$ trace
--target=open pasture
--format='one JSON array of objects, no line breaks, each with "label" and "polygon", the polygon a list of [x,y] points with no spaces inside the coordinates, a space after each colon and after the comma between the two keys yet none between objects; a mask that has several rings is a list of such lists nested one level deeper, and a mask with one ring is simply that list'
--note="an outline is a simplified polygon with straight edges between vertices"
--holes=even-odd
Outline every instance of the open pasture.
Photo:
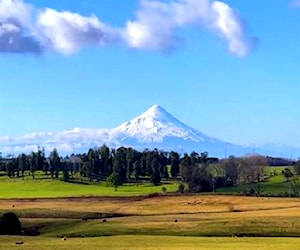
[{"label": "open pasture", "polygon": [[73,237],[87,237],[129,235],[154,235],[177,236],[255,236],[270,236],[274,237],[291,236],[300,236],[300,200],[295,198],[260,198],[254,197],[186,195],[182,196],[169,196],[164,195],[155,197],[147,196],[117,197],[46,199],[6,199],[0,200],[0,211],[14,211],[20,216],[22,223],[27,230],[36,230],[41,236],[60,237],[64,236]]},{"label": "open pasture", "polygon": [[44,177],[39,171],[34,179],[27,175],[23,181],[22,178],[10,178],[6,176],[0,176],[0,198],[38,198],[61,197],[96,196],[128,196],[141,195],[159,192],[162,192],[162,187],[165,187],[168,192],[173,192],[177,190],[178,186],[178,182],[166,182],[161,185],[155,186],[149,183],[127,184],[114,188],[116,187],[107,186],[105,182],[97,183],[76,180],[76,183],[68,182],[64,182],[58,179],[54,180],[49,177]]},{"label": "open pasture", "polygon": [[[65,242],[58,238],[39,237],[35,238],[31,237],[0,237],[0,249],[15,250],[15,249],[32,250],[32,249],[47,250],[53,249],[60,250],[70,249],[75,250],[108,250],[106,249],[115,250],[171,250],[169,249],[176,250],[209,250],[213,249],[218,250],[248,250],[252,249],[261,250],[280,250],[284,249],[295,250],[299,249],[300,239],[296,238],[236,238],[214,237],[210,238],[198,237],[184,237],[162,236],[113,236],[111,237],[85,238],[67,238]],[[24,242],[22,245],[17,245],[15,241]]]},{"label": "open pasture", "polygon": [[[293,167],[287,166],[276,167],[272,167],[266,166],[265,168],[265,172],[266,176],[270,176],[269,178],[261,182],[261,194],[267,196],[288,196],[288,194],[291,194],[291,183],[286,181],[287,180],[282,173],[282,171],[286,168],[290,168],[292,172],[293,171]],[[216,192],[222,194],[228,193],[226,194],[243,194],[244,192],[245,187],[242,185],[235,185],[237,186],[217,188]]]}]

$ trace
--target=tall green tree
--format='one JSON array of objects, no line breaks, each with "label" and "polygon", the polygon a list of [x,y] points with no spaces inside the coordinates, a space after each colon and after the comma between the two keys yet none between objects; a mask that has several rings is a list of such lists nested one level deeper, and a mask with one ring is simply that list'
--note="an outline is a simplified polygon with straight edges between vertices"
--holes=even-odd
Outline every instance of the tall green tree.
[{"label": "tall green tree", "polygon": [[181,176],[183,180],[183,181],[187,183],[190,191],[193,192],[205,192],[212,191],[213,187],[212,177],[208,172],[208,167],[209,163],[207,155],[207,153],[202,153],[199,160],[199,163],[192,160],[192,156],[188,156],[186,153],[180,163],[181,172]]},{"label": "tall green tree", "polygon": [[7,176],[11,178],[12,177],[16,176],[17,175],[18,177],[18,159],[12,155],[8,155],[5,160],[4,166],[5,164],[5,170],[7,174]]},{"label": "tall green tree", "polygon": [[24,179],[24,174],[26,170],[27,166],[27,157],[24,153],[18,156],[18,172],[21,173],[17,175],[21,175],[22,179]]},{"label": "tall green tree", "polygon": [[170,173],[171,171],[171,175],[175,180],[179,174],[180,170],[179,166],[180,162],[180,158],[178,153],[173,151],[171,151],[169,155],[170,159],[171,168]]},{"label": "tall green tree", "polygon": [[168,155],[168,153],[164,151],[159,151],[158,156],[159,166],[159,170],[160,176],[161,178],[165,178],[165,179],[169,178],[169,174],[168,171],[167,166],[169,162]]},{"label": "tall green tree", "polygon": [[87,172],[88,176],[87,176],[90,180],[91,182],[93,174],[95,174],[96,165],[95,162],[96,154],[95,156],[95,151],[93,149],[89,149],[87,156],[88,158],[88,162],[89,168],[88,166],[89,171]]},{"label": "tall green tree", "polygon": [[135,159],[135,152],[130,146],[128,149],[127,147],[126,154],[126,178],[128,182],[130,182],[130,178],[131,174],[133,171],[133,163]]},{"label": "tall green tree", "polygon": [[159,160],[159,154],[157,150],[158,149],[154,149],[151,153],[150,151],[150,161],[151,171],[152,173],[150,177],[150,180],[152,184],[157,185],[160,183],[161,179],[160,167],[161,167]]},{"label": "tall green tree", "polygon": [[35,152],[36,160],[36,169],[39,170],[44,170],[45,160],[46,160],[45,153],[45,149],[43,148],[38,147],[38,149],[36,153]]},{"label": "tall green tree", "polygon": [[140,160],[136,160],[133,164],[133,170],[134,168],[133,172],[135,180],[135,182],[138,182],[139,178],[139,177],[141,174],[141,162]]},{"label": "tall green tree", "polygon": [[54,148],[52,152],[51,151],[49,159],[50,161],[50,168],[51,178],[58,178],[60,169],[60,158],[58,152],[56,148]]},{"label": "tall green tree", "polygon": [[105,145],[104,145],[99,148],[101,163],[100,174],[106,176],[106,177],[110,175],[112,172],[112,167],[110,161],[110,149]]}]

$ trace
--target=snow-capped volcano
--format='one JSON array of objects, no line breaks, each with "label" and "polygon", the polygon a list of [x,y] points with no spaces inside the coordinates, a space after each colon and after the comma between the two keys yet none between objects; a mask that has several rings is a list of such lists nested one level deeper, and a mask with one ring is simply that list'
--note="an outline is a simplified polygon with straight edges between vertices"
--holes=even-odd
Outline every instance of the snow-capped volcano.
[{"label": "snow-capped volcano", "polygon": [[146,148],[156,148],[169,151],[174,150],[181,153],[194,151],[199,152],[203,152],[207,151],[211,155],[221,157],[228,154],[240,155],[245,154],[250,152],[249,148],[228,143],[209,136],[183,123],[173,116],[163,108],[158,105],[154,105],[145,112],[129,121],[123,123],[110,131],[110,140],[119,143],[112,146],[128,146],[142,150]]},{"label": "snow-capped volcano", "polygon": [[95,148],[105,144],[111,147],[129,146],[139,150],[150,149],[156,148],[167,151],[174,150],[180,153],[196,151],[201,152],[207,151],[212,156],[222,157],[232,155],[240,156],[252,152],[273,155],[277,155],[268,150],[258,148],[242,146],[233,144],[216,139],[186,125],[174,117],[164,109],[158,105],[154,105],[145,112],[129,121],[125,122],[113,129],[101,129],[79,128],[57,132],[44,132],[27,134],[22,136],[10,137],[0,137],[0,151],[4,154],[11,154],[26,153],[31,151],[35,151],[38,147],[44,147],[47,153],[56,148],[62,154],[68,154],[81,152],[85,152],[90,148]]},{"label": "snow-capped volcano", "polygon": [[207,151],[210,155],[223,156],[228,153],[238,155],[247,153],[247,148],[222,141],[209,136],[183,123],[169,113],[163,108],[158,105],[154,105],[145,112],[129,121],[123,123],[110,131],[110,139],[119,144],[113,146],[130,146],[137,149],[154,148],[162,149],[167,151],[174,150],[181,153],[194,151],[201,152]]},{"label": "snow-capped volcano", "polygon": [[145,112],[130,121],[122,123],[121,125],[115,128],[111,132],[111,136],[114,138],[118,138],[120,142],[123,142],[135,140],[141,143],[163,143],[164,139],[172,137],[177,138],[184,140],[189,140],[195,142],[202,142],[206,141],[213,142],[217,140],[211,138],[200,132],[184,124],[174,117],[164,109],[158,105],[154,105]]}]

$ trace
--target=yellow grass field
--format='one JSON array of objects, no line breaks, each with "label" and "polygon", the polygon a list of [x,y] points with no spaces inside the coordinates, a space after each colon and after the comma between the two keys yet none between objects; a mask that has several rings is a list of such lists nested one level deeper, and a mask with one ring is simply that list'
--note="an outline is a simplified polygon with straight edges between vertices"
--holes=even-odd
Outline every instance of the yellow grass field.
[{"label": "yellow grass field", "polygon": [[[111,237],[89,238],[84,238],[66,239],[66,241],[62,241],[61,239],[40,237],[36,238],[22,237],[0,237],[0,249],[11,250],[19,249],[28,250],[53,250],[51,249],[60,250],[70,249],[73,250],[130,250],[200,250],[248,250],[252,249],[259,250],[286,250],[299,250],[300,239],[296,238],[224,238],[214,237],[210,238],[196,237],[183,237],[161,236],[113,236]],[[16,242],[17,242],[23,241],[23,245],[17,245]]]},{"label": "yellow grass field", "polygon": [[[35,249],[35,244],[40,244],[39,249],[52,249],[51,246],[56,249],[182,249],[272,249],[295,249],[299,249],[300,239],[294,238],[300,236],[300,199],[294,198],[275,198],[205,195],[163,195],[154,197],[148,196],[75,198],[31,199],[0,199],[0,208],[1,212],[14,211],[19,215],[23,226],[26,230],[36,230],[40,236],[20,238],[24,243],[21,249]],[[15,249],[19,246],[13,244],[18,239],[10,236],[11,242],[6,241],[7,237],[0,237],[0,249]],[[67,237],[66,241],[60,241],[63,236]]]}]

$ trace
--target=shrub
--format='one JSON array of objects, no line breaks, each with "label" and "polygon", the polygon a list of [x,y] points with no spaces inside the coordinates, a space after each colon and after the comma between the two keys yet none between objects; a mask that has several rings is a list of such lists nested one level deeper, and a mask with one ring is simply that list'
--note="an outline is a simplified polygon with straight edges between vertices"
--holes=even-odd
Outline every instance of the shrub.
[{"label": "shrub", "polygon": [[0,218],[0,234],[11,235],[20,235],[22,231],[21,224],[16,214],[12,212],[7,212],[9,213],[4,213]]},{"label": "shrub", "polygon": [[114,186],[116,188],[120,185],[122,185],[123,184],[122,179],[119,173],[112,173],[108,178],[107,176],[106,183],[110,186]]},{"label": "shrub", "polygon": [[185,189],[185,188],[184,184],[180,183],[178,187],[178,192],[180,193],[184,193]]}]

